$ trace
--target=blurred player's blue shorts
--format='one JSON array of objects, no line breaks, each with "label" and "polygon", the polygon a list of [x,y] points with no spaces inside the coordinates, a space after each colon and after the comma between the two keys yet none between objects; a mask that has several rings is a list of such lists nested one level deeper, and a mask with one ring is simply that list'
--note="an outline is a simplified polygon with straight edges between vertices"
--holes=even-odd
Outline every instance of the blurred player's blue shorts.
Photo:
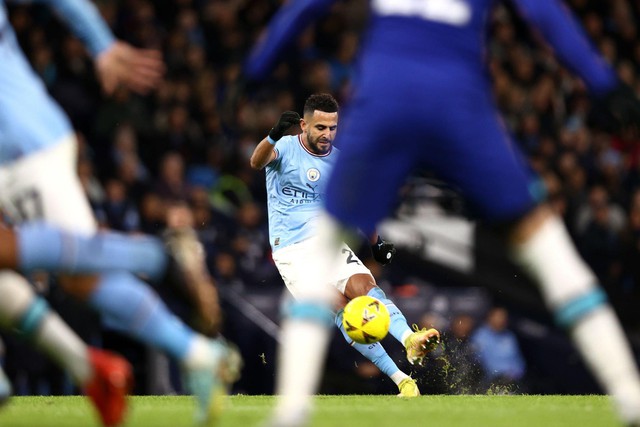
[{"label": "blurred player's blue shorts", "polygon": [[[388,215],[395,206],[400,188],[413,171],[423,169],[434,173],[437,177],[459,189],[475,213],[483,219],[499,222],[517,219],[535,206],[544,196],[538,177],[531,172],[522,155],[510,139],[500,119],[492,94],[489,80],[481,73],[464,73],[459,68],[440,65],[436,68],[411,60],[399,61],[397,56],[369,55],[363,59],[362,73],[355,84],[355,92],[340,122],[336,142],[341,151],[327,190],[326,209],[343,223],[371,233],[378,222]],[[384,68],[385,74],[376,73]]]}]

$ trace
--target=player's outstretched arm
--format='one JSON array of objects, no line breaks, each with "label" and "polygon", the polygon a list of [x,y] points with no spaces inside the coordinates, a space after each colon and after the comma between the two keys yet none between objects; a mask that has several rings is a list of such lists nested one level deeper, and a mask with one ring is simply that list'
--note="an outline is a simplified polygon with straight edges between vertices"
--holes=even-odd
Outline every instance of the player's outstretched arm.
[{"label": "player's outstretched arm", "polygon": [[519,7],[525,18],[535,26],[546,40],[554,49],[559,60],[573,72],[583,79],[596,101],[596,107],[592,113],[592,123],[609,130],[622,129],[632,127],[636,129],[640,126],[640,101],[631,88],[627,86],[618,79],[613,69],[592,45],[590,41],[571,13],[556,0],[543,2],[536,0],[514,0]]},{"label": "player's outstretched arm", "polygon": [[279,10],[271,21],[267,29],[251,52],[245,66],[245,74],[249,79],[258,80],[265,78],[285,49],[295,42],[297,37],[309,24],[323,15],[336,0],[291,0]]},{"label": "player's outstretched arm", "polygon": [[263,168],[276,158],[277,154],[275,149],[275,145],[291,127],[299,124],[301,119],[298,113],[293,111],[285,111],[280,117],[277,123],[270,131],[268,136],[259,143],[254,150],[250,159],[250,164],[252,168],[259,170]]},{"label": "player's outstretched arm", "polygon": [[591,92],[596,96],[602,96],[613,89],[618,83],[615,72],[593,46],[584,31],[570,11],[558,0],[543,1],[535,0],[513,0],[524,18],[537,29],[554,50],[558,59],[575,74],[581,77]]},{"label": "player's outstretched arm", "polygon": [[255,148],[250,159],[250,165],[253,169],[260,170],[264,168],[268,164],[276,158],[276,152],[273,144],[271,144],[268,138],[264,138]]},{"label": "player's outstretched arm", "polygon": [[[164,64],[160,52],[156,50],[142,49],[135,48],[129,44],[116,40],[110,29],[91,0],[35,0],[51,7],[73,32],[84,44],[95,61],[97,74],[104,91],[108,94],[112,93],[118,85],[124,85],[135,92],[143,94],[156,87],[164,74]],[[19,4],[25,0],[9,0]]]},{"label": "player's outstretched arm", "polygon": [[592,114],[591,121],[596,125],[610,130],[640,125],[640,101],[632,89],[618,80],[613,69],[597,51],[592,45],[583,30],[569,11],[556,0],[544,2],[536,0],[514,0],[519,6],[525,18],[533,24],[554,49],[559,60],[576,74],[583,79],[596,101],[596,105]]}]

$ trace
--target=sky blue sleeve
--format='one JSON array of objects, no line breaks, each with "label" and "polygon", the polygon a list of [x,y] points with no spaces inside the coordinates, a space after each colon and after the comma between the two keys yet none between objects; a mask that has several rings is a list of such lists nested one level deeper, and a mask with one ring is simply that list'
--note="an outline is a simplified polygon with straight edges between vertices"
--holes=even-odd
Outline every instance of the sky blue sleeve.
[{"label": "sky blue sleeve", "polygon": [[272,167],[272,168],[276,167],[281,163],[282,155],[282,147],[274,147],[275,153],[276,151],[276,156],[272,161],[267,164],[267,167]]},{"label": "sky blue sleeve", "polygon": [[282,159],[287,157],[289,152],[290,144],[290,139],[288,135],[286,135],[278,141],[274,148],[277,152],[277,156],[275,160],[269,164],[276,166],[282,163]]},{"label": "sky blue sleeve", "polygon": [[[56,12],[59,17],[70,27],[73,32],[85,45],[94,58],[108,48],[115,40],[115,38],[110,29],[91,0],[32,0],[35,2],[45,4]],[[29,3],[29,1],[21,0],[8,0],[17,3]]]},{"label": "sky blue sleeve", "polygon": [[293,43],[301,32],[311,23],[323,15],[336,0],[291,0],[282,7],[274,16],[269,24],[266,32],[254,47],[245,65],[245,75],[249,78],[255,80],[265,78],[285,49]]},{"label": "sky blue sleeve", "polygon": [[605,93],[614,87],[618,82],[614,71],[601,55],[596,50],[588,39],[582,28],[567,8],[559,0],[513,0],[525,19],[537,29],[554,50],[557,57],[572,72],[581,77],[591,91],[596,95]]}]

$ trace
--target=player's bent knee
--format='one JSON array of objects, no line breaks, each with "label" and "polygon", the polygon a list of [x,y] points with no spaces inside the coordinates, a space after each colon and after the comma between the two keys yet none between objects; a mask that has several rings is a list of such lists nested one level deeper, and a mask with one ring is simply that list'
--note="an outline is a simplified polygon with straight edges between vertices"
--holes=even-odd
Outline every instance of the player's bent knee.
[{"label": "player's bent knee", "polygon": [[339,312],[341,310],[343,310],[346,305],[349,301],[349,300],[346,296],[339,292],[336,298],[334,306],[335,310]]},{"label": "player's bent knee", "polygon": [[347,298],[349,300],[353,299],[359,296],[367,295],[370,291],[372,289],[377,287],[375,280],[371,275],[362,273],[358,273],[360,274],[355,274],[349,278],[345,287],[345,292],[344,294]]}]

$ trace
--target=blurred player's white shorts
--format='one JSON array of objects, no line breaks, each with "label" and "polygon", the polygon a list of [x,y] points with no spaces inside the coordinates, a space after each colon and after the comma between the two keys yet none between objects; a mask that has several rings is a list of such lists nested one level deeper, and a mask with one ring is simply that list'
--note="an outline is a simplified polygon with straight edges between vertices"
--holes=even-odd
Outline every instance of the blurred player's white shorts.
[{"label": "blurred player's white shorts", "polygon": [[[317,244],[314,237],[278,250],[271,255],[285,284],[295,299],[299,299],[301,294],[307,296],[313,294],[315,290],[304,289],[310,282],[309,273],[317,270],[310,265],[317,261]],[[340,257],[336,265],[331,266],[331,275],[330,284],[344,294],[348,279],[355,274],[365,274],[372,275],[370,271],[348,246],[343,243],[340,249]]]},{"label": "blurred player's white shorts", "polygon": [[44,220],[65,229],[83,233],[94,234],[98,228],[91,209],[76,172],[77,156],[77,138],[72,134],[47,148],[25,156],[12,163],[0,166],[0,207],[17,223],[29,220]]}]

